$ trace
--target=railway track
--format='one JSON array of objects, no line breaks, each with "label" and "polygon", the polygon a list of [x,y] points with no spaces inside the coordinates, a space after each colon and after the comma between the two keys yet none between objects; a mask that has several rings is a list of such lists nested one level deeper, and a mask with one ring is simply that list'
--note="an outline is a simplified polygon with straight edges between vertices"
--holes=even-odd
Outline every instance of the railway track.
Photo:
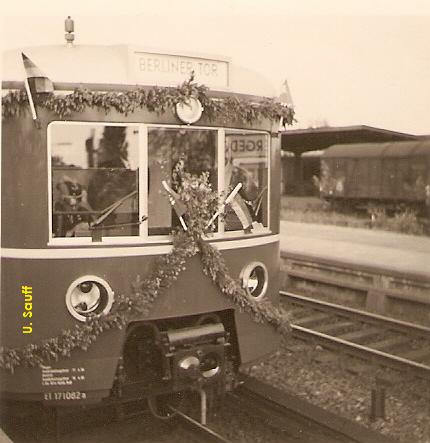
[{"label": "railway track", "polygon": [[[220,428],[219,418],[213,422],[209,421],[209,427],[203,426],[196,420],[178,410],[176,417],[181,426],[185,425],[190,432],[190,441],[227,443],[231,442],[268,441],[272,443],[317,441],[321,443],[392,443],[391,439],[352,421],[327,411],[296,396],[285,392],[252,377],[242,375],[242,383],[240,387],[226,396],[223,406],[225,416],[230,419],[223,420]],[[242,436],[238,429],[228,429],[231,424],[231,418],[240,416],[239,422],[253,423],[250,429],[247,425]],[[222,436],[212,429],[219,429]]]},{"label": "railway track", "polygon": [[179,410],[172,408],[172,409],[176,414],[175,418],[178,425],[179,426],[188,433],[190,438],[187,442],[193,441],[197,442],[214,443],[230,443],[230,440],[227,439],[207,426],[204,426],[199,422],[190,416],[186,414]]},{"label": "railway track", "polygon": [[391,440],[354,422],[324,410],[297,397],[279,390],[254,378],[243,376],[243,384],[234,392],[227,395],[223,404],[217,413],[209,417],[208,426],[203,426],[187,412],[171,408],[177,414],[170,420],[159,420],[154,418],[147,409],[135,410],[124,415],[121,421],[110,419],[96,420],[98,410],[87,411],[86,420],[81,414],[77,415],[63,428],[63,432],[55,436],[53,433],[35,435],[30,432],[26,435],[10,434],[14,442],[21,443],[79,443],[83,441],[94,443],[114,443],[125,441],[132,443],[168,443],[172,442],[185,443],[240,443],[254,441],[268,441],[272,443],[317,441],[321,443],[389,443]]},{"label": "railway track", "polygon": [[430,380],[430,328],[338,305],[287,292],[280,291],[283,302],[289,305],[292,318],[292,334],[297,338],[318,344],[328,349],[365,360],[369,362],[401,371],[405,371],[412,376]]}]

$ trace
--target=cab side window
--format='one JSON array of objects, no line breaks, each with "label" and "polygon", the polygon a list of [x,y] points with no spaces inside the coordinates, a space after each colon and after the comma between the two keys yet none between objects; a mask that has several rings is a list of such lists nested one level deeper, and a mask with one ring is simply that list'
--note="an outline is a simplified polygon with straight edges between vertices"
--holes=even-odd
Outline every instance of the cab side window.
[{"label": "cab side window", "polygon": [[225,231],[245,230],[245,232],[254,232],[268,226],[268,138],[267,134],[235,131],[226,131],[225,138],[225,186],[227,195],[231,194],[235,195],[227,209],[225,220]]},{"label": "cab side window", "polygon": [[135,126],[76,124],[54,123],[51,127],[50,133],[51,147],[52,216],[52,238],[77,237],[91,237],[98,230],[100,236],[139,236],[138,160],[138,138],[139,128]]}]

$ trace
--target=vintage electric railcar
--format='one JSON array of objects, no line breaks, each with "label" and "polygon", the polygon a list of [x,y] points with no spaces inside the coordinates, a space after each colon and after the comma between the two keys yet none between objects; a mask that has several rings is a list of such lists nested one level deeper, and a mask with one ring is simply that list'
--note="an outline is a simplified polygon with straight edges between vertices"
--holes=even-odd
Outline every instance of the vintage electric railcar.
[{"label": "vintage electric railcar", "polygon": [[[279,120],[266,118],[246,124],[232,115],[208,116],[197,101],[154,109],[143,105],[131,112],[106,105],[107,101],[121,100],[121,94],[139,89],[155,94],[154,84],[167,91],[189,78],[192,71],[199,82],[209,87],[208,96],[222,101],[236,99],[257,103],[276,94],[262,77],[223,58],[148,51],[129,46],[83,46],[70,43],[66,45],[29,48],[4,53],[2,80],[4,108],[27,90],[35,102],[25,104],[20,113],[9,112],[2,120],[2,255],[1,340],[5,349],[25,348],[31,353],[30,343],[42,343],[66,330],[83,330],[90,315],[109,313],[118,295],[130,293],[135,278],[149,275],[157,259],[172,250],[171,228],[179,224],[167,192],[175,163],[181,155],[187,171],[208,172],[213,187],[221,196],[228,191],[235,172],[253,181],[255,197],[245,198],[241,214],[234,211],[216,220],[216,232],[206,241],[219,248],[232,276],[241,280],[250,299],[278,301],[279,218]],[[238,311],[203,272],[199,257],[190,258],[185,271],[155,301],[150,312],[124,326],[103,332],[86,350],[73,350],[70,356],[32,367],[17,364],[13,372],[1,370],[1,394],[4,399],[42,402],[48,405],[80,405],[118,398],[158,398],[163,394],[196,388],[220,392],[232,385],[239,368],[263,358],[277,347],[278,337],[270,326],[254,322],[247,313]],[[102,102],[73,109],[67,117],[59,117],[60,110],[38,105],[38,97],[50,91],[62,106],[67,106],[67,98],[77,88],[98,96]]]},{"label": "vintage electric railcar", "polygon": [[416,141],[338,145],[332,146],[325,150],[321,158],[321,170],[320,189],[321,197],[331,202],[345,202],[355,205],[374,203],[390,207],[401,204],[421,209],[430,209],[430,140]]}]

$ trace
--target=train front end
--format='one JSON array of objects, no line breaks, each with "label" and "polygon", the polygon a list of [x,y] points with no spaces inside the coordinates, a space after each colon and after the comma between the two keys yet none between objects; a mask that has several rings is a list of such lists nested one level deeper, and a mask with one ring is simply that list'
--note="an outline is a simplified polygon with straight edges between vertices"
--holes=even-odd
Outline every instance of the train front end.
[{"label": "train front end", "polygon": [[[120,399],[156,398],[188,390],[221,393],[234,387],[239,369],[258,361],[276,349],[279,336],[265,318],[277,307],[279,240],[279,105],[261,97],[274,96],[260,77],[223,59],[168,53],[155,53],[131,47],[58,46],[7,53],[3,65],[2,176],[2,264],[1,335],[2,395],[4,399],[42,402],[48,406],[77,405]],[[209,222],[201,241],[220,253],[205,255],[186,239],[195,215],[179,188],[194,178],[218,197],[218,205],[207,209]],[[250,305],[234,296],[237,281],[244,297],[251,301]]]}]

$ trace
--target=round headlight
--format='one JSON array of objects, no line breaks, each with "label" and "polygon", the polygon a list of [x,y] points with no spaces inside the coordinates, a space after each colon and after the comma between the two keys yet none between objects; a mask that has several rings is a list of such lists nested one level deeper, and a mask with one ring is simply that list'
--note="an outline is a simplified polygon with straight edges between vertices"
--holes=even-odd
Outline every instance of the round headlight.
[{"label": "round headlight", "polygon": [[113,302],[114,294],[108,283],[99,277],[93,276],[83,276],[74,281],[69,287],[66,293],[66,305],[71,315],[80,321],[84,321],[92,315],[105,314],[109,312]]},{"label": "round headlight", "polygon": [[266,266],[260,262],[252,262],[244,267],[241,273],[242,286],[246,291],[248,295],[254,299],[259,300],[264,296],[267,290],[268,282],[268,274]]}]

